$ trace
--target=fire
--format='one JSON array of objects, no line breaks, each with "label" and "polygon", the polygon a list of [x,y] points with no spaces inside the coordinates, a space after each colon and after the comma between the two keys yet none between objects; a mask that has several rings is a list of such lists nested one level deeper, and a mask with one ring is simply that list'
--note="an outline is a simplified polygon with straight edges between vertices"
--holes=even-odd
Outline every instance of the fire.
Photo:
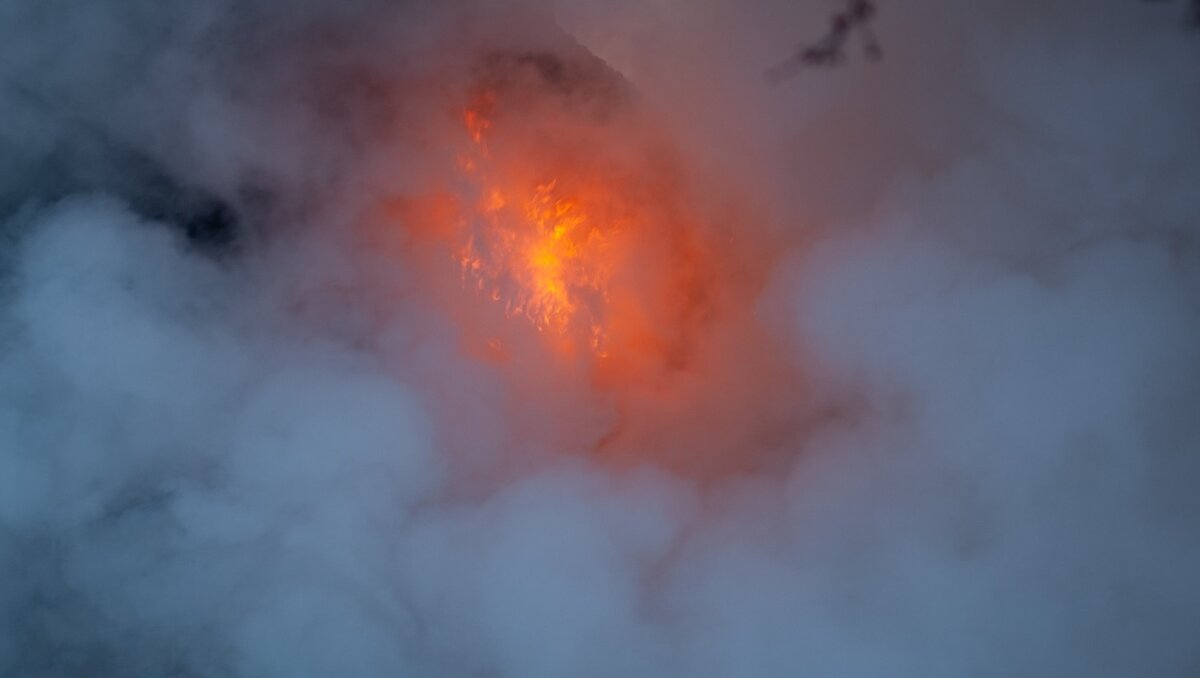
[{"label": "fire", "polygon": [[606,331],[603,317],[612,275],[612,239],[621,224],[604,222],[594,216],[584,198],[569,193],[557,177],[528,181],[506,175],[490,151],[487,143],[491,122],[487,114],[495,99],[487,94],[462,114],[472,145],[471,150],[460,159],[460,167],[480,199],[463,220],[465,239],[457,254],[464,282],[503,306],[506,316],[525,318],[538,332],[557,338],[562,345],[572,345],[581,339],[597,356],[605,356]]},{"label": "fire", "polygon": [[[520,418],[567,418],[544,449],[583,450],[616,464],[654,459],[700,475],[759,462],[760,456],[707,453],[703,450],[738,450],[746,439],[767,441],[770,451],[790,441],[791,409],[779,406],[797,400],[790,351],[782,355],[771,334],[757,326],[758,300],[778,250],[750,206],[691,168],[663,122],[624,96],[602,63],[594,74],[576,60],[522,53],[485,58],[468,89],[445,92],[451,105],[430,129],[440,133],[428,149],[435,160],[416,192],[392,193],[363,225],[371,247],[405,262],[403,272],[381,281],[404,305],[430,311],[429,332],[471,364],[502,380]],[[459,375],[442,394],[457,405]]]}]

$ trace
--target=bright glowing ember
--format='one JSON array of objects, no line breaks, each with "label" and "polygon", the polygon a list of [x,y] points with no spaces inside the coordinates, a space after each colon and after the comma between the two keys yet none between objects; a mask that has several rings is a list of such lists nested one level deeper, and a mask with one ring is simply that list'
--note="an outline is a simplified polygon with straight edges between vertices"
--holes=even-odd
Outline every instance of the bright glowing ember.
[{"label": "bright glowing ember", "polygon": [[464,241],[458,254],[464,282],[503,306],[506,316],[526,318],[539,332],[552,336],[565,346],[583,342],[598,356],[604,357],[606,338],[604,310],[609,298],[608,285],[613,272],[611,260],[612,234],[622,226],[618,223],[601,223],[591,214],[586,200],[569,192],[568,187],[552,176],[525,182],[502,174],[488,147],[489,111],[495,98],[486,94],[464,112],[464,121],[473,143],[472,150],[460,159],[460,166],[470,182],[479,202],[466,218]]}]

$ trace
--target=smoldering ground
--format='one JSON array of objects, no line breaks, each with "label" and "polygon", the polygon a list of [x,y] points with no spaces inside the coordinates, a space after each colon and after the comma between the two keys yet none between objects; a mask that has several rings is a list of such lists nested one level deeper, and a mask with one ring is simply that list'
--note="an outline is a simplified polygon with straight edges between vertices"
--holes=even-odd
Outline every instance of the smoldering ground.
[{"label": "smoldering ground", "polygon": [[[772,2],[350,3],[12,2],[0,6],[0,207],[4,220],[0,386],[0,674],[13,676],[770,675],[1194,675],[1200,667],[1197,507],[1197,192],[1200,176],[1200,43],[1164,5],[1118,2],[885,4],[875,25],[886,58],[764,87],[760,72],[825,25],[831,5]],[[536,73],[517,119],[535,131],[583,130],[586,149],[682,206],[653,213],[710,245],[688,313],[656,316],[669,346],[607,380],[542,356],[536,331],[510,328],[461,288],[421,205],[454,182],[455,156],[466,142],[457,114],[492,54],[540,55],[566,67],[598,58],[624,110],[574,126],[552,84]],[[504,356],[474,350],[480,323],[509,341]],[[664,280],[648,256],[637,280]]]}]

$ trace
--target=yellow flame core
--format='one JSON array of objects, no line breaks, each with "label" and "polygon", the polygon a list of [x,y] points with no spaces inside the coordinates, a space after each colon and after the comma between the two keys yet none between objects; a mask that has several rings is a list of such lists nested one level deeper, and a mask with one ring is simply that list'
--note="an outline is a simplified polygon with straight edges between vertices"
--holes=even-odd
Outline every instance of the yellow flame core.
[{"label": "yellow flame core", "polygon": [[525,317],[539,332],[560,335],[570,341],[576,334],[598,355],[603,357],[605,336],[601,315],[603,304],[608,300],[607,287],[612,270],[608,258],[608,234],[589,215],[579,199],[565,196],[556,178],[529,186],[513,186],[497,176],[497,168],[486,144],[486,133],[492,125],[479,108],[466,110],[463,118],[473,143],[472,151],[460,161],[461,170],[477,184],[481,201],[467,220],[467,236],[458,254],[464,281],[502,305],[508,317]]}]

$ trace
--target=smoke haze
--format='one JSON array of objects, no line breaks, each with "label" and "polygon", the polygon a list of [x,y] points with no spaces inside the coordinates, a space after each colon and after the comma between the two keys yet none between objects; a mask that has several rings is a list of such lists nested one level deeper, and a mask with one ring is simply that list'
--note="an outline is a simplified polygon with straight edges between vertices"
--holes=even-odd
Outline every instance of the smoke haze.
[{"label": "smoke haze", "polygon": [[[770,87],[761,72],[825,27],[837,3],[716,0],[94,2],[7,0],[0,5],[0,592],[0,676],[1200,676],[1200,418],[1200,86],[1200,37],[1183,29],[1184,6],[1123,1],[879,3],[880,64],[859,58]],[[471,287],[458,262],[460,211],[488,196],[483,180],[462,170],[474,149],[461,112],[499,91],[484,160],[532,185],[547,166],[586,195],[619,194],[591,204],[630,227],[613,235],[604,357],[560,346]]]}]

